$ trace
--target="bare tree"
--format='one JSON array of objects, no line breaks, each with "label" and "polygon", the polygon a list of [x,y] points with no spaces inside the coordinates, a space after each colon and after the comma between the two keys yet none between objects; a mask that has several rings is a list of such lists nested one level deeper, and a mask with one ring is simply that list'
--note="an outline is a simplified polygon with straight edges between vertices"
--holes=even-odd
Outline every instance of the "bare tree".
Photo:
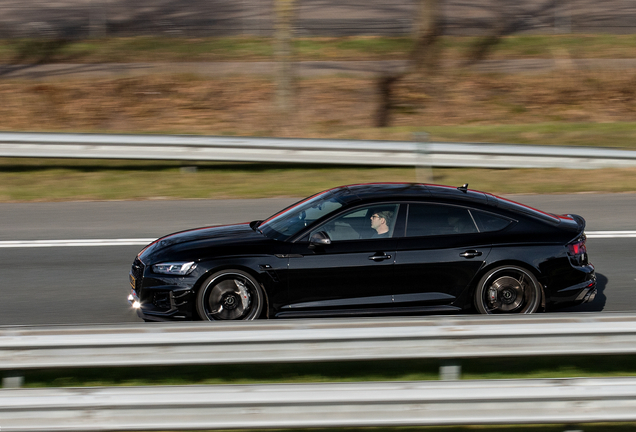
[{"label": "bare tree", "polygon": [[424,74],[427,70],[432,71],[437,64],[438,58],[437,42],[441,32],[439,0],[419,0],[418,7],[419,11],[415,35],[414,46],[410,54],[409,65],[404,72],[383,75],[378,78],[377,86],[380,99],[375,118],[375,127],[386,127],[390,125],[390,116],[394,98],[393,93],[396,84],[408,74]]},{"label": "bare tree", "polygon": [[420,0],[419,5],[419,16],[417,30],[415,37],[415,41],[413,50],[411,54],[412,67],[414,71],[421,72],[426,68],[435,67],[438,61],[437,42],[441,32],[439,0]]},{"label": "bare tree", "polygon": [[491,17],[482,24],[488,35],[477,39],[469,51],[465,65],[470,65],[484,60],[501,41],[505,36],[525,32],[548,25],[553,20],[559,6],[559,0],[547,0],[531,2],[519,2],[515,0],[495,0],[485,5],[492,13]]}]

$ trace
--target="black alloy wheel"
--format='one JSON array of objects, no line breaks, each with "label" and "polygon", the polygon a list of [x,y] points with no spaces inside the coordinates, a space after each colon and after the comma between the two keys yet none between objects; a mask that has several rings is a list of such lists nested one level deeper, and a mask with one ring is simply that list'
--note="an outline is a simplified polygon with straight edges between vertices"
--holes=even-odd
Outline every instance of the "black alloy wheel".
[{"label": "black alloy wheel", "polygon": [[253,320],[259,317],[263,308],[264,298],[261,286],[252,276],[245,272],[238,270],[225,270],[211,275],[203,284],[197,295],[196,308],[201,319],[210,321],[223,320]]},{"label": "black alloy wheel", "polygon": [[482,277],[475,292],[475,306],[480,313],[485,314],[528,314],[536,312],[541,304],[542,292],[540,284],[534,275],[528,270],[515,266],[502,266],[491,270]]}]

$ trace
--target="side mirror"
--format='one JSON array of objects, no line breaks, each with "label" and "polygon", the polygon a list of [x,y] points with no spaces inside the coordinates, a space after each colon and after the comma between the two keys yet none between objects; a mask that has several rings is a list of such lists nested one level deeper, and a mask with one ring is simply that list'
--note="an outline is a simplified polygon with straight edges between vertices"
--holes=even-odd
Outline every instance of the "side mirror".
[{"label": "side mirror", "polygon": [[331,241],[327,233],[323,231],[321,231],[313,234],[310,239],[310,247],[330,245]]}]

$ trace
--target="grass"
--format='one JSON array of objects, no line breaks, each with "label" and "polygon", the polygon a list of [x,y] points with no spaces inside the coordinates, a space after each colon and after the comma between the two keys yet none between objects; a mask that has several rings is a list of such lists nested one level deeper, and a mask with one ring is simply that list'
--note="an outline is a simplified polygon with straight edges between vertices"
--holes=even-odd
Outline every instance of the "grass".
[{"label": "grass", "polygon": [[431,134],[432,139],[438,137],[442,141],[469,142],[491,142],[542,145],[577,146],[607,147],[627,149],[636,149],[636,123],[630,122],[590,123],[568,123],[546,122],[547,123],[501,125],[468,125],[452,127],[436,126],[427,127],[426,131]]},{"label": "grass", "polygon": [[[636,35],[573,34],[565,35],[515,35],[502,38],[499,44],[495,46],[490,58],[495,59],[526,58],[552,58],[565,55],[570,58],[634,58],[633,48],[636,43]],[[443,48],[456,52],[455,56],[465,57],[478,38],[453,37],[443,38]]]},{"label": "grass", "polygon": [[[179,38],[148,36],[81,40],[57,40],[45,41],[33,39],[6,40],[0,41],[0,63],[28,63],[44,59],[48,62],[67,62],[92,63],[115,62],[139,62],[224,61],[255,61],[272,60],[274,55],[272,39],[263,37]],[[517,35],[505,37],[494,47],[490,59],[526,58],[552,58],[565,56],[569,58],[634,58],[633,48],[636,44],[636,35],[606,35],[602,34],[570,35]],[[350,37],[329,37],[299,38],[295,40],[295,52],[298,60],[392,60],[406,58],[414,45],[410,37],[390,37],[354,36]],[[445,36],[439,39],[446,60],[456,60],[465,58],[471,49],[480,39],[476,37]]]},{"label": "grass", "polygon": [[429,173],[425,170],[417,171],[413,168],[354,167],[241,163],[217,163],[195,162],[182,166],[179,162],[90,161],[18,159],[0,159],[0,202],[99,200],[189,199],[253,198],[270,197],[303,197],[338,185],[379,181],[411,182],[420,181],[457,186],[468,182],[472,188],[498,194],[523,193],[629,192],[636,190],[636,169],[571,170],[563,169],[432,169],[433,178],[424,177]]},{"label": "grass", "polygon": [[[220,384],[284,383],[384,381],[413,381],[438,379],[439,362],[434,360],[405,360],[401,361],[385,361],[281,364],[253,365],[222,365],[166,367],[108,368],[84,369],[63,369],[24,372],[25,387],[50,387],[159,385]],[[507,358],[487,359],[467,359],[462,361],[462,379],[507,379],[636,376],[636,363],[633,356],[582,356],[578,357]]]}]

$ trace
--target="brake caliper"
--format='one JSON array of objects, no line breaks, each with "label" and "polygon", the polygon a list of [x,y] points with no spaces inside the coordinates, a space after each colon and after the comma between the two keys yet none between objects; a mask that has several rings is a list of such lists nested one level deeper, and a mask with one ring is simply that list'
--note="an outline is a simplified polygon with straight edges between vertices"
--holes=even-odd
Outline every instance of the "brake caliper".
[{"label": "brake caliper", "polygon": [[491,287],[488,292],[490,302],[494,304],[497,300],[497,289],[492,287]]}]

